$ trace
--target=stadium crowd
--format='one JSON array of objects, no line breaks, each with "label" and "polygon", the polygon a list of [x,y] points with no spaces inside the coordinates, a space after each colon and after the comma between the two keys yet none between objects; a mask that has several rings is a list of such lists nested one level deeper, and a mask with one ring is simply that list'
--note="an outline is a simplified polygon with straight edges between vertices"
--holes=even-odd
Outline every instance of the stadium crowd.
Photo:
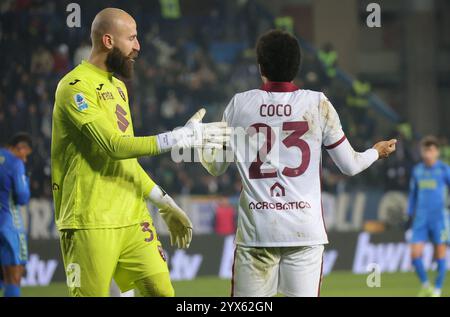
[{"label": "stadium crowd", "polygon": [[[135,79],[127,83],[129,91],[135,135],[154,134],[183,125],[192,113],[202,106],[207,108],[207,121],[220,119],[223,109],[235,93],[259,87],[260,81],[253,48],[258,35],[273,26],[273,19],[265,15],[254,1],[233,2],[233,10],[223,1],[211,1],[195,10],[185,7],[181,15],[165,19],[161,1],[148,1],[137,3],[110,1],[110,5],[121,7],[132,14],[137,20],[141,51],[135,69]],[[28,164],[33,196],[51,197],[50,170],[51,119],[56,85],[61,77],[90,54],[88,23],[100,8],[92,1],[78,1],[82,9],[82,28],[70,28],[66,26],[65,3],[27,0],[10,0],[0,3],[0,43],[2,76],[0,80],[0,142],[4,143],[16,131],[28,131],[33,136],[34,152]],[[386,189],[407,189],[410,168],[418,159],[414,137],[393,123],[379,125],[380,115],[364,102],[364,82],[358,87],[347,87],[337,80],[321,56],[304,52],[303,68],[296,81],[301,88],[325,91],[339,113],[348,138],[356,149],[362,150],[383,137],[394,136],[399,139],[398,150],[392,159],[378,163],[361,177],[350,179],[341,175],[326,154],[323,160],[323,176],[324,190],[334,192],[352,186],[376,186]],[[173,194],[210,194],[235,195],[241,188],[237,169],[232,165],[226,174],[218,178],[210,177],[198,163],[175,163],[166,155],[141,159],[142,165],[165,190]],[[322,52],[333,51],[329,45]]]}]

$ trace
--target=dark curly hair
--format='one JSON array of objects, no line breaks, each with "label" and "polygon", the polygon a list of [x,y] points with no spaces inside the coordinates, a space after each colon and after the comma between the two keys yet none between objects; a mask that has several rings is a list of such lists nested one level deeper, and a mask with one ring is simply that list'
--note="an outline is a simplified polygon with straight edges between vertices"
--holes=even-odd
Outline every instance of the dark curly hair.
[{"label": "dark curly hair", "polygon": [[300,68],[302,55],[300,46],[297,40],[294,36],[287,32],[279,30],[271,30],[260,36],[256,44],[257,61],[260,66],[262,75],[266,77],[268,80],[278,82],[290,82],[295,78]]}]

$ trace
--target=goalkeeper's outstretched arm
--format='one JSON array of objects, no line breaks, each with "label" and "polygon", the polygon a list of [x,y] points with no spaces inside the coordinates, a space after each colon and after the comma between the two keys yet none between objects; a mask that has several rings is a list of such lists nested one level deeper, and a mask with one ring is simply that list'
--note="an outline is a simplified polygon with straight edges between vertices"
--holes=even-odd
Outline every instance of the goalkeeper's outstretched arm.
[{"label": "goalkeeper's outstretched arm", "polygon": [[82,130],[84,134],[98,145],[112,158],[117,160],[135,158],[143,156],[152,156],[169,151],[175,146],[186,148],[201,146],[212,148],[222,147],[225,142],[229,139],[229,129],[227,129],[226,123],[220,122],[216,122],[203,124],[201,121],[205,113],[205,109],[201,109],[191,118],[183,128],[153,136],[137,137],[129,136],[116,132],[109,120],[102,116],[98,116],[92,121],[82,126]]},{"label": "goalkeeper's outstretched arm", "polygon": [[88,138],[96,143],[110,158],[117,160],[135,158],[143,156],[153,156],[158,155],[161,151],[158,145],[156,136],[136,137],[129,136],[118,133],[113,128],[111,123],[105,117],[99,116],[98,118],[91,122],[84,125],[82,131]]},{"label": "goalkeeper's outstretched arm", "polygon": [[105,117],[105,112],[99,104],[97,94],[91,85],[83,81],[79,81],[77,85],[64,81],[59,83],[55,95],[55,109],[62,111],[71,122],[91,140],[100,146],[110,157],[117,160],[135,158],[142,156],[151,156],[170,151],[173,147],[188,148],[201,146],[214,147],[221,147],[229,139],[229,135],[226,123],[222,122],[202,123],[206,110],[202,108],[194,114],[182,128],[153,136],[140,137],[128,136],[121,134],[113,123]]}]

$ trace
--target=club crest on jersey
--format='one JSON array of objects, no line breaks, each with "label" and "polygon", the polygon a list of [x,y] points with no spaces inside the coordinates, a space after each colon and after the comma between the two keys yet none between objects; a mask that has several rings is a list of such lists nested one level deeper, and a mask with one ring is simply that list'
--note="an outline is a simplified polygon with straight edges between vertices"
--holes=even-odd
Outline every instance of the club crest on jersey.
[{"label": "club crest on jersey", "polygon": [[88,107],[88,105],[84,98],[83,94],[79,93],[73,96],[75,102],[79,111],[83,111],[87,109]]},{"label": "club crest on jersey", "polygon": [[123,91],[120,87],[117,87],[119,93],[122,99],[126,102],[126,97]]}]

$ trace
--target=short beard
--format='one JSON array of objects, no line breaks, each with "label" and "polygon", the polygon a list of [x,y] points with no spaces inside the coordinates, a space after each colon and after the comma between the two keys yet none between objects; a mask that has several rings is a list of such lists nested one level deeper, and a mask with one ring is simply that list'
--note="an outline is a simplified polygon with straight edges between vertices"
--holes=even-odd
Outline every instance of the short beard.
[{"label": "short beard", "polygon": [[105,62],[107,67],[109,71],[114,73],[126,79],[131,79],[133,75],[134,71],[134,63],[131,59],[133,57],[125,56],[118,47],[114,47],[108,54]]}]

